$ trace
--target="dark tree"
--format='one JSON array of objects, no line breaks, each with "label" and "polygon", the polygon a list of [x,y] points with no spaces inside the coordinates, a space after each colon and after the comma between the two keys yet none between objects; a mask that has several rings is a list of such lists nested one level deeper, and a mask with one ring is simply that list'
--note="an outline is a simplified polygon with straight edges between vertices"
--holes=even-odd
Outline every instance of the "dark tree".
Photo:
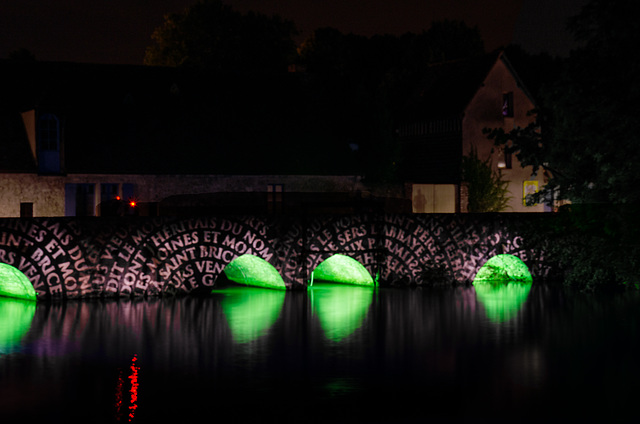
[{"label": "dark tree", "polygon": [[394,132],[400,112],[408,97],[414,94],[419,83],[431,63],[470,57],[484,53],[482,40],[477,28],[469,28],[463,22],[445,21],[433,23],[430,29],[419,34],[407,33],[399,37],[391,35],[377,35],[370,37],[344,33],[332,28],[319,28],[298,47],[299,61],[313,77],[313,82],[330,108],[337,112],[338,124],[343,128],[340,132],[358,146],[357,154],[361,157],[365,176],[370,182],[389,182],[397,179],[397,171],[400,165],[401,151]]},{"label": "dark tree", "polygon": [[592,0],[582,10],[580,14],[570,20],[569,27],[581,45],[564,61],[562,71],[557,80],[540,90],[536,122],[525,128],[518,128],[508,133],[494,129],[490,135],[516,153],[523,165],[530,165],[547,174],[549,181],[541,196],[553,194],[558,198],[569,200],[571,204],[555,222],[551,232],[544,233],[547,253],[561,262],[567,272],[566,281],[582,287],[610,286],[618,284],[634,285],[640,282],[640,246],[637,241],[640,234],[640,227],[637,223],[640,201],[640,169],[636,166],[640,159],[640,135],[637,124],[640,108],[640,26],[634,12],[636,2],[629,0]]},{"label": "dark tree", "polygon": [[580,14],[571,20],[570,29],[583,44],[566,59],[560,77],[551,85],[542,89],[537,112],[537,122],[526,128],[518,128],[509,133],[496,130],[490,134],[500,143],[508,143],[523,163],[547,171],[550,179],[549,189],[556,190],[560,197],[576,203],[595,203],[624,204],[640,202],[640,171],[635,165],[640,159],[640,133],[637,128],[636,120],[640,112],[640,37],[640,24],[632,14],[634,2],[629,0],[604,1],[596,0],[586,5]]},{"label": "dark tree", "polygon": [[440,62],[470,57],[484,53],[484,44],[477,27],[470,28],[462,21],[443,20],[434,22],[428,30],[422,34],[426,39],[429,48],[430,62]]},{"label": "dark tree", "polygon": [[25,48],[21,48],[11,52],[8,57],[9,60],[19,62],[35,62],[36,60],[35,56],[32,52]]},{"label": "dark tree", "polygon": [[153,44],[146,51],[145,64],[150,65],[175,66],[187,66],[210,70],[231,71],[255,71],[284,72],[295,57],[295,43],[293,38],[297,33],[294,23],[276,16],[269,17],[263,14],[251,12],[243,15],[217,0],[202,0],[189,8],[183,13],[166,15],[163,24],[152,33]]},{"label": "dark tree", "polygon": [[477,27],[469,28],[463,21],[434,21],[429,29],[419,34],[406,33],[398,37],[390,35],[377,35],[368,37],[352,34],[344,34],[334,28],[319,28],[298,47],[300,62],[307,67],[309,72],[363,72],[381,74],[392,72],[398,73],[423,72],[425,66],[435,63],[475,56],[484,53],[484,45]]}]

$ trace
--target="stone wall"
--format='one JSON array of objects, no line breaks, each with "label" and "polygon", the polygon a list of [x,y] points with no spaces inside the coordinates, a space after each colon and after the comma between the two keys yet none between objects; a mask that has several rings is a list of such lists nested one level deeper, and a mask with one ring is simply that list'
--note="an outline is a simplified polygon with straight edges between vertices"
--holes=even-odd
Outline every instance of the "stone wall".
[{"label": "stone wall", "polygon": [[403,195],[395,189],[388,193],[381,189],[374,190],[366,187],[358,176],[310,175],[162,175],[100,174],[41,175],[26,173],[3,173],[0,177],[0,218],[20,217],[20,203],[33,203],[33,217],[63,217],[70,211],[65,211],[65,185],[70,184],[88,184],[95,185],[95,210],[100,202],[100,185],[105,184],[127,184],[133,186],[133,195],[138,204],[162,202],[175,196],[181,196],[181,202],[186,195],[199,195],[221,193],[265,193],[265,198],[269,185],[280,185],[285,189],[285,193],[358,193],[371,191],[371,195],[397,197]]},{"label": "stone wall", "polygon": [[32,203],[34,216],[64,216],[64,204],[65,194],[64,177],[58,176],[40,176],[28,173],[20,174],[4,174],[0,175],[0,217],[20,217],[20,203]]},{"label": "stone wall", "polygon": [[141,217],[111,218],[41,218],[0,220],[0,261],[19,268],[29,279],[42,297],[63,298],[106,296],[149,296],[201,292],[211,288],[228,263],[242,254],[253,254],[266,260],[278,269],[288,287],[297,288],[305,285],[316,266],[333,254],[340,253],[355,258],[383,283],[423,283],[433,265],[442,264],[458,282],[470,282],[479,268],[492,256],[499,253],[512,253],[524,260],[536,276],[547,273],[541,253],[526,248],[521,230],[549,217],[542,214],[437,214],[389,215],[350,215],[295,217],[246,216],[242,217],[145,218]]}]

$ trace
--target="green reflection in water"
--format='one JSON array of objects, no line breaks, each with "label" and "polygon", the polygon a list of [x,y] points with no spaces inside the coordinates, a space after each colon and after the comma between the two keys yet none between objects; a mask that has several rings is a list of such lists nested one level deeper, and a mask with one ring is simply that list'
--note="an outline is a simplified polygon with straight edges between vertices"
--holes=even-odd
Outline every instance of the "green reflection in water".
[{"label": "green reflection in water", "polygon": [[24,274],[14,267],[0,262],[0,296],[31,300],[36,300],[36,293],[32,284]]},{"label": "green reflection in water", "polygon": [[500,254],[489,259],[481,268],[476,275],[473,282],[475,284],[483,282],[506,282],[515,281],[532,284],[532,277],[526,265],[523,261],[515,256],[507,254]]},{"label": "green reflection in water", "polygon": [[277,319],[282,309],[285,297],[285,291],[253,287],[231,287],[223,289],[213,289],[212,294],[222,294],[222,308],[231,330],[235,343],[246,343],[254,340],[265,334]]},{"label": "green reflection in water", "polygon": [[479,284],[475,285],[475,289],[477,298],[483,306],[489,320],[495,323],[502,323],[508,321],[517,315],[518,312],[522,307],[528,296],[531,289],[531,284],[514,281],[506,283],[501,282],[494,284]]},{"label": "green reflection in water", "polygon": [[513,255],[501,254],[491,258],[481,267],[473,281],[477,297],[484,307],[488,318],[493,322],[498,323],[506,322],[514,317],[522,307],[528,296],[532,285],[532,276],[523,261]]},{"label": "green reflection in water", "polygon": [[286,287],[282,278],[276,269],[269,263],[263,259],[253,255],[246,254],[236,258],[227,265],[224,270],[225,275],[229,280],[239,284],[250,286],[267,288],[285,290]]},{"label": "green reflection in water", "polygon": [[308,288],[313,315],[317,315],[326,337],[333,341],[338,342],[349,336],[362,325],[373,299],[374,286],[358,286],[320,282]]},{"label": "green reflection in water", "polygon": [[336,254],[322,262],[313,272],[313,279],[345,284],[373,286],[374,280],[364,266],[354,259],[344,255]]},{"label": "green reflection in water", "polygon": [[21,340],[30,327],[35,313],[36,303],[31,301],[27,301],[20,299],[16,299],[0,297],[0,354],[13,352],[18,346]]}]

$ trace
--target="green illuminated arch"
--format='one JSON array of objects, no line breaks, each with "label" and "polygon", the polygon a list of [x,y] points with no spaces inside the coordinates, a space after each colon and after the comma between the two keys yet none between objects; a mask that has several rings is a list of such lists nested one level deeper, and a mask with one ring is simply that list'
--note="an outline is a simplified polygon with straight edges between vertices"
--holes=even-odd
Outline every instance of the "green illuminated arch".
[{"label": "green illuminated arch", "polygon": [[222,295],[222,308],[232,333],[233,338],[236,343],[245,343],[250,342],[265,334],[277,319],[281,312],[285,297],[285,291],[268,289],[257,287],[230,287],[225,289],[213,290],[213,294]]},{"label": "green illuminated arch", "polygon": [[285,290],[286,288],[283,279],[275,268],[270,263],[263,259],[253,255],[246,254],[236,258],[227,265],[224,270],[225,275],[229,280],[238,284],[249,286]]},{"label": "green illuminated arch", "polygon": [[24,274],[14,267],[0,262],[0,296],[10,297],[14,298],[30,300],[36,300],[37,295],[32,284]]},{"label": "green illuminated arch", "polygon": [[374,286],[375,284],[373,279],[365,267],[356,260],[347,256],[339,254],[335,254],[317,266],[312,275],[314,280],[319,280],[343,284],[370,286]]},{"label": "green illuminated arch", "polygon": [[333,341],[338,342],[350,335],[362,325],[373,299],[374,287],[370,286],[326,283],[320,283],[308,288],[311,304],[312,314],[318,317],[322,328],[327,338]]},{"label": "green illuminated arch", "polygon": [[532,284],[532,277],[527,267],[522,260],[513,255],[505,254],[499,254],[489,259],[479,270],[474,279],[473,284],[517,281],[522,283]]},{"label": "green illuminated arch", "polygon": [[29,330],[35,313],[36,303],[32,301],[4,297],[0,297],[0,354],[13,352],[16,349],[25,333]]}]

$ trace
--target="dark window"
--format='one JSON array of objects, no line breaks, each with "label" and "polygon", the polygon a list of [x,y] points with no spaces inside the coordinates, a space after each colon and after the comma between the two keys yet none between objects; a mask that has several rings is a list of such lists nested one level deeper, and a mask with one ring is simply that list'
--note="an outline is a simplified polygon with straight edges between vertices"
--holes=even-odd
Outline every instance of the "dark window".
[{"label": "dark window", "polygon": [[137,200],[134,191],[134,185],[130,183],[123,183],[122,186],[122,200],[128,203],[133,202],[137,202]]},{"label": "dark window", "polygon": [[75,199],[75,216],[95,216],[95,184],[77,184],[76,188]]},{"label": "dark window", "polygon": [[28,218],[33,217],[33,203],[29,202],[24,202],[20,203],[20,217],[23,218]]},{"label": "dark window", "polygon": [[284,184],[269,184],[267,191],[267,207],[269,213],[277,214],[282,213],[283,206],[283,202]]},{"label": "dark window", "polygon": [[512,169],[512,153],[507,151],[506,151],[504,153],[505,164],[505,168],[508,169]]},{"label": "dark window", "polygon": [[38,161],[39,172],[45,174],[59,173],[61,171],[60,142],[60,124],[58,119],[54,114],[47,113],[40,116],[38,120],[37,131]]},{"label": "dark window", "polygon": [[148,216],[159,216],[159,211],[158,202],[150,202],[147,204],[148,212]]},{"label": "dark window", "polygon": [[109,201],[118,200],[119,194],[119,184],[109,183],[104,183],[100,184],[101,191],[100,198],[100,202],[104,202]]},{"label": "dark window", "polygon": [[44,151],[57,151],[59,148],[59,137],[60,133],[59,122],[55,115],[46,113],[39,118],[38,127],[38,133],[40,145],[40,149]]},{"label": "dark window", "polygon": [[503,93],[503,98],[502,115],[505,117],[513,117],[514,115],[513,94],[513,92]]}]

